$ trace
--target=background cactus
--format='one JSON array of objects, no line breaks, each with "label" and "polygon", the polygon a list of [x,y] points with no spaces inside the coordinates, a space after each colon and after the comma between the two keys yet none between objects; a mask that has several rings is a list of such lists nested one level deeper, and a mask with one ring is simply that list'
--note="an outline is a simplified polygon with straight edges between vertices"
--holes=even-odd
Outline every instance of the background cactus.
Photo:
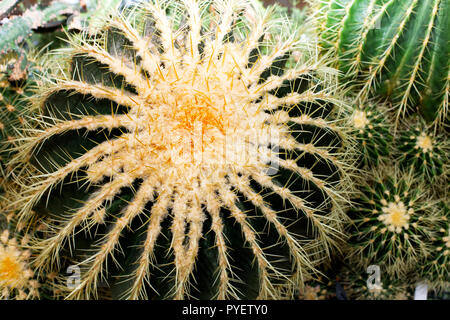
[{"label": "background cactus", "polygon": [[416,0],[394,1],[384,0],[380,1],[366,0],[351,1],[347,0],[318,0],[314,2],[319,11],[319,35],[324,50],[333,52],[337,59],[335,66],[343,72],[343,83],[358,87],[361,97],[373,95],[389,97],[396,108],[397,117],[411,111],[418,111],[426,120],[438,123],[448,122],[448,114],[450,58],[450,40],[448,32],[450,28],[450,2],[445,0]]},{"label": "background cactus", "polygon": [[428,283],[430,288],[438,293],[450,290],[450,229],[449,218],[450,210],[448,204],[442,201],[439,205],[442,215],[440,220],[436,225],[437,234],[432,239],[431,251],[432,253],[425,263],[421,267],[422,271],[421,275]]},{"label": "background cactus", "polygon": [[364,182],[359,200],[357,198],[355,207],[350,210],[349,215],[352,219],[353,225],[349,233],[351,234],[350,243],[352,247],[353,262],[363,269],[372,264],[378,265],[392,277],[401,278],[410,272],[415,272],[416,276],[419,271],[415,268],[424,262],[430,253],[430,242],[436,232],[435,228],[440,218],[435,209],[436,201],[431,200],[429,195],[424,192],[423,180],[415,180],[412,172],[403,172],[395,167],[391,170],[386,169],[376,173],[373,181]]},{"label": "background cactus", "polygon": [[[17,141],[17,154],[10,164],[20,191],[10,190],[11,207],[20,208],[21,221],[44,219],[50,231],[33,245],[38,253],[35,263],[44,271],[76,262],[82,267],[81,285],[69,293],[68,298],[95,297],[97,284],[104,279],[111,283],[113,298],[277,298],[278,287],[301,283],[327,256],[329,251],[342,237],[341,229],[350,185],[352,151],[339,110],[334,74],[317,59],[314,47],[300,41],[301,29],[293,33],[286,19],[275,19],[271,11],[247,1],[188,1],[145,3],[107,21],[103,30],[94,36],[83,34],[71,37],[69,68],[48,76],[48,85],[39,88],[33,99],[34,121]],[[290,54],[296,51],[303,53],[294,61]]]},{"label": "background cactus", "polygon": [[[27,111],[25,99],[32,94],[31,86],[35,85],[40,72],[38,66],[36,65],[35,54],[31,52],[28,52],[27,73],[21,81],[8,81],[8,74],[0,72],[0,136],[2,143],[0,146],[1,156],[0,162],[3,168],[10,156],[5,143],[6,141],[14,139],[20,127],[24,125],[27,120]],[[0,68],[4,66],[6,70],[6,65],[4,64],[0,66]]]},{"label": "background cactus", "polygon": [[298,300],[329,300],[335,298],[334,288],[331,282],[327,281],[326,283],[312,282],[306,283],[304,287],[300,289],[298,296]]},{"label": "background cactus", "polygon": [[422,174],[429,182],[434,181],[438,178],[448,181],[449,167],[450,163],[448,157],[450,153],[449,142],[445,135],[437,134],[422,121],[409,121],[398,133],[398,149],[397,162],[407,170],[413,168],[417,174]]},{"label": "background cactus", "polygon": [[359,149],[359,157],[362,165],[378,165],[381,160],[385,159],[390,155],[393,142],[393,137],[391,131],[392,124],[388,116],[386,118],[386,110],[383,106],[368,102],[365,103],[357,104],[355,108],[351,111],[350,117],[353,131],[352,134],[356,139]]},{"label": "background cactus", "polygon": [[370,283],[370,288],[367,283],[368,275],[365,270],[355,269],[357,270],[344,269],[341,273],[343,287],[350,300],[411,300],[413,296],[414,286],[411,284],[394,277],[384,274],[385,273],[380,274],[380,283],[378,284],[374,281]]}]

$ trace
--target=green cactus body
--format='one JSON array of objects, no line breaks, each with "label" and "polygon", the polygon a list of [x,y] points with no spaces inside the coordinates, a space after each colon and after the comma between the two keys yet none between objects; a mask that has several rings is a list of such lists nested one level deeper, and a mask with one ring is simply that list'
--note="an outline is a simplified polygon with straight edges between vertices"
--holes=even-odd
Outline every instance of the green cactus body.
[{"label": "green cactus body", "polygon": [[428,258],[426,262],[422,267],[422,278],[427,281],[431,289],[439,293],[450,290],[450,226],[449,222],[450,210],[448,205],[442,202],[440,202],[441,208],[443,213],[440,220],[436,225],[438,231],[432,242],[431,249],[432,254]]},{"label": "green cactus body", "polygon": [[448,121],[448,113],[450,58],[450,0],[404,0],[400,1],[384,0],[360,0],[354,1],[332,0],[320,1],[320,35],[323,49],[332,51],[336,57],[336,65],[343,73],[343,81],[357,86],[361,96],[366,98],[369,94],[388,97],[398,109],[397,116],[403,115],[408,111],[418,111],[427,121],[439,123]]},{"label": "green cactus body", "polygon": [[435,224],[438,220],[434,210],[434,202],[428,198],[422,180],[415,180],[412,172],[407,173],[396,168],[383,172],[377,172],[375,179],[364,182],[361,192],[360,198],[356,200],[355,207],[350,210],[349,215],[353,222],[350,232],[351,236],[350,241],[355,263],[364,268],[373,264],[378,265],[391,276],[402,277],[409,272],[418,272],[417,265],[423,262],[430,252],[429,243],[435,232]]},{"label": "green cactus body", "polygon": [[107,280],[114,298],[277,298],[278,287],[296,285],[328,256],[330,250],[341,237],[349,183],[351,148],[334,106],[338,101],[335,82],[326,80],[335,78],[308,49],[291,69],[290,54],[300,50],[299,35],[282,31],[290,26],[285,19],[271,19],[271,13],[246,1],[187,1],[166,1],[159,5],[147,3],[119,17],[110,18],[96,36],[76,35],[71,41],[69,70],[49,77],[48,85],[40,88],[33,101],[35,121],[18,141],[17,154],[10,164],[21,172],[15,178],[22,188],[10,197],[12,207],[19,208],[21,221],[43,219],[49,226],[49,232],[35,243],[37,266],[63,274],[66,264],[78,263],[82,270],[81,285],[67,293],[69,298],[97,297],[97,283]]},{"label": "green cactus body", "polygon": [[389,119],[386,118],[386,114],[383,110],[380,105],[369,103],[363,105],[361,104],[353,110],[350,117],[353,130],[353,135],[355,136],[361,151],[360,156],[362,165],[368,165],[372,164],[377,165],[381,160],[389,155],[393,139],[390,129],[390,124]]},{"label": "green cactus body", "polygon": [[399,132],[399,137],[398,146],[399,150],[398,155],[398,161],[404,168],[408,169],[413,168],[417,173],[422,175],[429,181],[434,181],[438,178],[442,178],[444,174],[448,174],[448,170],[449,162],[448,155],[450,151],[448,141],[435,134],[422,122],[418,123],[411,123],[409,127]]}]

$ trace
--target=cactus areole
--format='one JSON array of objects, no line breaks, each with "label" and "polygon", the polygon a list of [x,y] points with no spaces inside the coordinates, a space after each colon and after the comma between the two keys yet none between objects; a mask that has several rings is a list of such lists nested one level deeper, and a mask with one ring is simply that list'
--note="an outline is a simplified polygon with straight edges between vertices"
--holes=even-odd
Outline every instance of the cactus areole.
[{"label": "cactus areole", "polygon": [[69,66],[49,74],[46,85],[38,88],[38,97],[33,100],[36,115],[33,123],[17,141],[17,154],[10,164],[18,172],[17,181],[26,181],[10,205],[19,206],[22,221],[41,219],[49,226],[46,233],[35,241],[37,267],[64,272],[63,266],[77,263],[81,268],[81,284],[67,291],[67,298],[98,297],[96,289],[102,281],[110,287],[113,297],[130,299],[147,298],[218,298],[276,298],[281,289],[304,280],[327,255],[340,236],[348,189],[350,148],[338,113],[334,107],[338,101],[333,72],[319,61],[311,44],[300,42],[300,31],[291,32],[287,19],[275,19],[270,11],[250,1],[198,1],[184,0],[141,4],[108,20],[99,34],[72,36]]}]

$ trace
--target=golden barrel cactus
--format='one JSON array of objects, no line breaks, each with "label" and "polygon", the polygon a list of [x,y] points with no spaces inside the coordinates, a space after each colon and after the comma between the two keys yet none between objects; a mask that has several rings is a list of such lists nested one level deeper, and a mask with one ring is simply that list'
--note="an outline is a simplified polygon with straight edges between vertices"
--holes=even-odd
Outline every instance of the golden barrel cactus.
[{"label": "golden barrel cactus", "polygon": [[43,220],[49,229],[34,241],[36,267],[62,274],[70,263],[81,267],[81,283],[67,292],[67,298],[97,298],[97,288],[107,284],[114,298],[201,298],[277,298],[280,292],[303,282],[329,255],[329,251],[343,236],[341,229],[350,186],[352,145],[346,134],[346,121],[341,108],[334,71],[318,60],[315,48],[287,18],[277,18],[273,9],[264,9],[257,2],[237,0],[193,1],[147,1],[109,18],[98,33],[71,36],[69,49],[62,52],[67,59],[47,76],[46,85],[38,88],[32,102],[34,119],[16,142],[16,156],[10,162],[12,176],[20,187],[19,192],[9,194],[10,205],[19,208],[21,221]]}]

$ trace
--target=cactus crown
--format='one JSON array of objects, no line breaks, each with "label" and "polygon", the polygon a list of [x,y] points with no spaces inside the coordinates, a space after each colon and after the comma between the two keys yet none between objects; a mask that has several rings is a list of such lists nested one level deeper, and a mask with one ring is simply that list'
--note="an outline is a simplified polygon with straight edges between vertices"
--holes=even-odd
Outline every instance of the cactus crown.
[{"label": "cactus crown", "polygon": [[[338,114],[333,111],[333,104],[338,102],[333,75],[299,39],[299,31],[286,33],[289,22],[271,18],[271,13],[246,0],[200,1],[151,1],[109,19],[99,34],[71,37],[70,68],[61,68],[48,77],[48,85],[40,88],[33,104],[36,114],[33,125],[18,139],[17,156],[11,161],[22,189],[10,205],[19,208],[22,221],[42,217],[50,227],[46,236],[36,240],[37,267],[57,269],[66,257],[82,266],[82,282],[68,297],[95,297],[97,283],[113,274],[118,277],[113,292],[124,298],[164,297],[175,298],[197,297],[206,298],[276,297],[275,285],[303,279],[323,256],[317,256],[339,240],[348,190],[350,148]],[[294,52],[301,52],[296,61],[290,56]]]},{"label": "cactus crown", "polygon": [[386,117],[386,109],[385,107],[368,102],[363,104],[358,104],[352,112],[350,118],[353,130],[353,135],[356,137],[361,153],[360,157],[363,165],[377,164],[384,158],[388,157],[393,138],[390,129],[390,119]]}]

